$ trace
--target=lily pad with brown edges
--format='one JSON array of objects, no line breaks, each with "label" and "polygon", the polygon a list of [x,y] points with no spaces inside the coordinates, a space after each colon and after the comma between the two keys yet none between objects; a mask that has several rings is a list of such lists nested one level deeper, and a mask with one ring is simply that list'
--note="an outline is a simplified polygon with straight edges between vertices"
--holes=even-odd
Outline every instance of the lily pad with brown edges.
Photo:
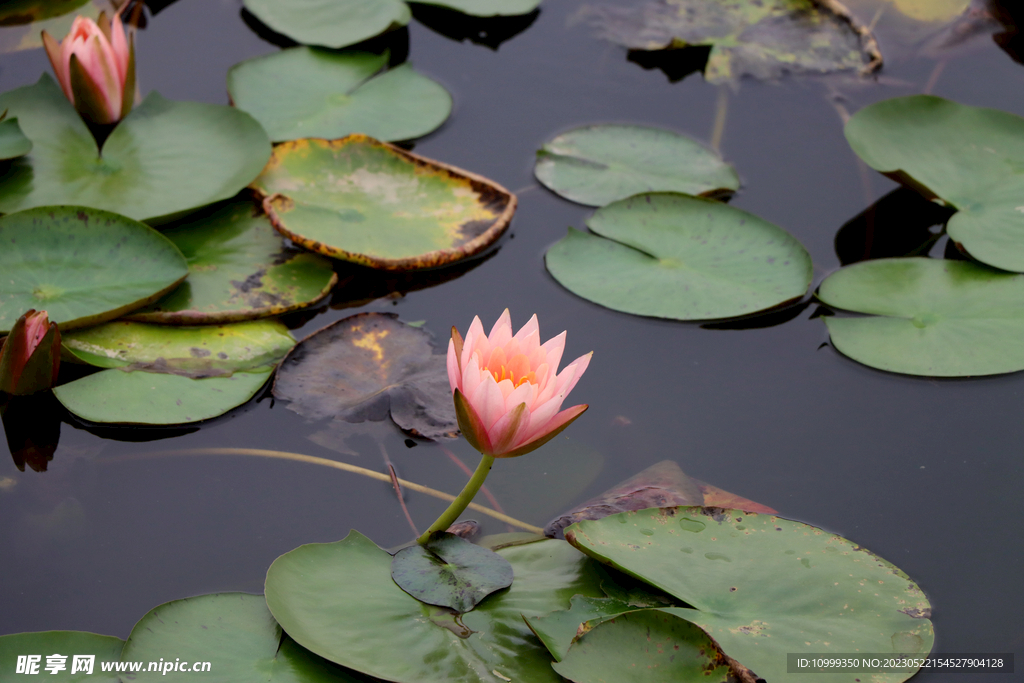
[{"label": "lily pad with brown edges", "polygon": [[363,313],[340,320],[311,335],[297,345],[281,363],[273,388],[274,397],[290,402],[287,407],[308,419],[317,420],[331,417],[348,422],[379,421],[389,416],[402,430],[431,439],[455,435],[458,429],[447,373],[445,357],[434,348],[429,331],[402,323],[395,314]]},{"label": "lily pad with brown edges", "polygon": [[358,133],[338,140],[304,139],[277,144],[269,164],[251,186],[264,196],[264,208],[276,229],[299,245],[320,254],[386,270],[403,270],[439,267],[479,253],[496,241],[507,227],[516,208],[516,197],[499,185],[480,176],[414,154]]},{"label": "lily pad with brown edges", "polygon": [[620,512],[681,505],[691,505],[739,509],[766,514],[775,514],[775,510],[705,483],[684,473],[675,461],[667,460],[655,464],[549,522],[545,529],[545,534],[550,537],[563,538],[563,529],[571,524],[586,520],[596,520]]},{"label": "lily pad with brown edges", "polygon": [[129,320],[170,324],[201,324],[233,322],[279,315],[313,305],[328,295],[338,280],[331,262],[323,257],[286,245],[257,204],[247,197],[241,197],[211,209],[194,214],[163,230],[163,234],[177,246],[188,262],[189,274],[185,282],[154,304],[127,316]]}]

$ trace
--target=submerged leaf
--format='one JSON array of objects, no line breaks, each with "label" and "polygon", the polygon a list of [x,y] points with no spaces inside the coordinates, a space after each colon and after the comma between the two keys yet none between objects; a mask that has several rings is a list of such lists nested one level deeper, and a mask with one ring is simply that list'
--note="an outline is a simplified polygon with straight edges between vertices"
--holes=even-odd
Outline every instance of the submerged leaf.
[{"label": "submerged leaf", "polygon": [[395,314],[363,313],[336,322],[306,338],[284,359],[274,385],[274,397],[290,402],[288,408],[311,420],[329,418],[353,422],[382,420],[389,415],[398,426],[407,431],[428,438],[453,436],[457,428],[444,354],[435,353],[430,332],[401,323]]},{"label": "submerged leaf", "polygon": [[665,460],[647,468],[606,491],[553,520],[545,528],[545,534],[550,537],[561,538],[564,529],[573,523],[585,520],[595,520],[624,511],[634,511],[649,508],[688,505],[728,507],[772,514],[775,510],[719,489],[686,475],[674,461]]},{"label": "submerged leaf", "polygon": [[391,565],[391,575],[397,585],[408,594],[425,603],[449,608],[461,613],[470,611],[487,596],[513,584],[513,569],[508,561],[489,549],[472,543],[452,533],[442,531],[433,533],[425,545],[415,544],[396,553]]},{"label": "submerged leaf", "polygon": [[585,13],[598,28],[602,37],[635,50],[656,50],[709,45],[711,50],[704,73],[709,82],[731,82],[747,76],[763,79],[775,79],[786,73],[819,73],[874,70],[881,65],[881,57],[869,32],[848,15],[840,16],[827,3],[803,0],[656,0],[636,7],[589,7]]}]

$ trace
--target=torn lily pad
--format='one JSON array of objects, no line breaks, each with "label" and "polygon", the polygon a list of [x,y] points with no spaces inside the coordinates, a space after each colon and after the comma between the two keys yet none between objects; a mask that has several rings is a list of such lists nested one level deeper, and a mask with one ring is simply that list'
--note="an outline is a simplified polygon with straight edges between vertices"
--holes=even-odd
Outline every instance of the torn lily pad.
[{"label": "torn lily pad", "polygon": [[642,192],[671,191],[695,195],[718,196],[739,190],[739,179],[734,169],[722,160],[718,153],[685,136],[666,130],[642,126],[605,124],[585,126],[564,133],[547,142],[538,153],[534,171],[537,178],[548,188],[569,200],[592,206],[601,206]]},{"label": "torn lily pad", "polygon": [[188,262],[189,274],[185,282],[155,303],[126,316],[128,320],[169,324],[203,324],[233,322],[279,315],[311,306],[327,296],[338,280],[332,262],[323,257],[286,245],[257,204],[246,196],[211,209],[194,214],[162,230],[162,234],[178,247]]},{"label": "torn lily pad", "polygon": [[693,46],[711,46],[704,72],[706,80],[713,83],[734,82],[745,76],[766,80],[776,79],[786,74],[827,73],[841,71],[870,72],[880,67],[882,58],[872,35],[837,3],[826,0],[657,0],[634,7],[599,6],[587,8],[583,15],[595,25],[602,37],[633,50],[678,49]]},{"label": "torn lily pad", "polygon": [[304,339],[283,361],[274,385],[274,397],[289,402],[288,408],[310,420],[332,418],[349,422],[378,421],[389,416],[403,430],[428,438],[454,436],[458,431],[444,355],[435,351],[430,332],[403,323],[393,314],[363,313],[338,321]]},{"label": "torn lily pad", "polygon": [[[628,512],[568,527],[565,538],[584,553],[640,579],[692,605],[694,609],[669,607],[659,609],[700,626],[727,654],[765,680],[787,680],[787,653],[882,653],[926,655],[934,642],[930,604],[921,589],[895,566],[849,540],[806,524],[774,516],[718,508],[678,507]],[[897,683],[912,676],[916,668],[906,672],[874,674],[879,683]],[[861,674],[829,674],[842,683],[852,683]]]},{"label": "torn lily pad", "polygon": [[421,157],[363,135],[352,135],[339,140],[305,139],[278,144],[264,172],[251,185],[265,197],[264,207],[276,228],[294,242],[314,252],[388,271],[439,267],[479,253],[499,238],[510,222],[516,206],[516,197],[495,183],[472,173]]},{"label": "torn lily pad", "polygon": [[422,136],[438,128],[451,115],[452,97],[439,83],[419,74],[407,63],[382,72],[389,56],[360,52],[343,52],[300,46],[245,61],[232,67],[228,75],[228,90],[235,106],[249,113],[260,122],[272,140],[281,141],[308,138],[337,139],[357,132],[385,141],[408,140]]},{"label": "torn lily pad", "polygon": [[295,341],[285,326],[277,320],[259,320],[224,325],[186,326],[157,325],[137,322],[119,321],[68,333],[63,336],[63,345],[79,360],[98,367],[173,374],[195,378],[227,376],[239,371],[270,369],[293,348]]}]

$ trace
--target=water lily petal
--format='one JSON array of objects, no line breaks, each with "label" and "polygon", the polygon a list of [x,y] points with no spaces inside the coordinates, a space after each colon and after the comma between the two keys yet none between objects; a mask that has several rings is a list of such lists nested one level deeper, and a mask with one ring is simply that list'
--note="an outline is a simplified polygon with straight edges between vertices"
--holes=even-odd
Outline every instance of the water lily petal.
[{"label": "water lily petal", "polygon": [[588,404],[581,404],[567,409],[558,414],[555,418],[545,425],[539,436],[527,441],[522,445],[495,457],[517,457],[528,453],[540,447],[558,435],[589,408]]}]

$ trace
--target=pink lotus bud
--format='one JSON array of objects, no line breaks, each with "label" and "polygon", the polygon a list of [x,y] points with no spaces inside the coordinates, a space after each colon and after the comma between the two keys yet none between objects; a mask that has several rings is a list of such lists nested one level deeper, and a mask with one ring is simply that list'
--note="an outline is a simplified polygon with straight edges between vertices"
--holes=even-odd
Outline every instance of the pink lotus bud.
[{"label": "pink lotus bud", "polygon": [[60,335],[56,323],[49,322],[46,311],[29,310],[18,319],[0,350],[0,391],[16,395],[25,395],[48,389],[57,381],[60,357]]},{"label": "pink lotus bud", "polygon": [[507,308],[487,336],[478,317],[474,318],[464,341],[454,327],[448,350],[447,367],[460,428],[471,445],[482,453],[494,457],[516,457],[536,449],[554,437],[587,409],[588,405],[577,405],[561,411],[562,403],[588,366],[592,353],[580,357],[568,365],[561,373],[557,372],[565,342],[565,332],[541,345],[536,315],[513,336]]},{"label": "pink lotus bud", "polygon": [[112,23],[101,12],[98,23],[81,16],[75,18],[70,33],[59,43],[44,30],[42,34],[43,42],[56,76],[65,95],[87,121],[97,124],[114,124],[129,113],[133,103],[135,87],[134,47],[127,37],[119,15],[115,13]]}]

